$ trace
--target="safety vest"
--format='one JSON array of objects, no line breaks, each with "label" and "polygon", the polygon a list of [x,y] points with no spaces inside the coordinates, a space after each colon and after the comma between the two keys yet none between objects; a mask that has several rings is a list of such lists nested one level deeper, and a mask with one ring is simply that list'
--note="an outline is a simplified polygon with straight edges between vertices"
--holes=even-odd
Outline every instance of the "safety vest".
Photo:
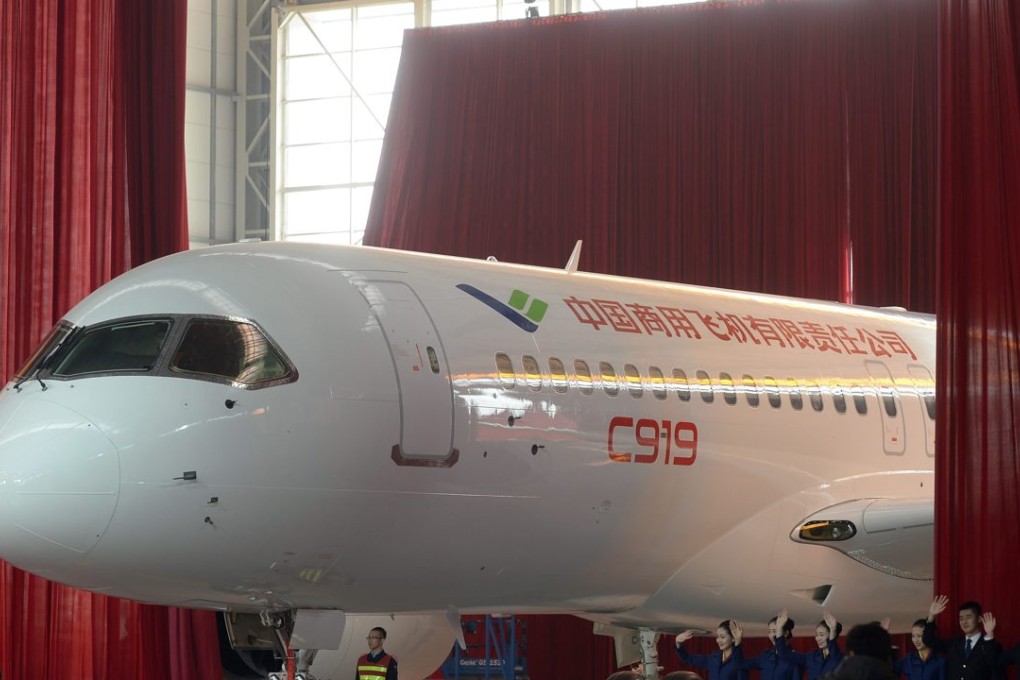
[{"label": "safety vest", "polygon": [[365,654],[360,657],[358,662],[357,673],[358,680],[387,680],[388,669],[392,658],[389,654],[385,654],[377,660],[370,659],[369,655]]}]

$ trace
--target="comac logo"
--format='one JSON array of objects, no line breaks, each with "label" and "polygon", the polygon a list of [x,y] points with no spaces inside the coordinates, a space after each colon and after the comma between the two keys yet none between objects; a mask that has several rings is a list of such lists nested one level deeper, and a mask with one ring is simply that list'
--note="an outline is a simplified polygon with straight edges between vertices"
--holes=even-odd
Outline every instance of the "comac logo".
[{"label": "comac logo", "polygon": [[536,332],[548,309],[548,303],[516,289],[512,292],[507,303],[501,302],[490,295],[469,284],[463,283],[455,286],[497,312],[522,329],[530,333]]}]

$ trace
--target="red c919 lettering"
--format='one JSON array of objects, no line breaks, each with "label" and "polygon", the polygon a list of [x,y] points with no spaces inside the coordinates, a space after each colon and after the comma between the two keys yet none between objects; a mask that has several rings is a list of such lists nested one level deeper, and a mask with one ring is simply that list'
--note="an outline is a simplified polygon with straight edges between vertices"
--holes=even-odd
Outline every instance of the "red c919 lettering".
[{"label": "red c919 lettering", "polygon": [[616,462],[655,463],[663,454],[663,463],[667,465],[692,465],[695,461],[697,453],[698,435],[697,427],[693,422],[664,420],[660,421],[646,418],[635,420],[629,417],[616,416],[610,422],[608,432],[608,454],[610,459]]}]

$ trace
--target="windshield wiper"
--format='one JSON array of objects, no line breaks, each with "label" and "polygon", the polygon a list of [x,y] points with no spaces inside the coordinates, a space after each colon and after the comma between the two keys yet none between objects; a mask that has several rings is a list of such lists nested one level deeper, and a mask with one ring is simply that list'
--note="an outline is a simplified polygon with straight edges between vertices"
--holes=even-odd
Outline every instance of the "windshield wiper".
[{"label": "windshield wiper", "polygon": [[16,391],[20,393],[22,384],[34,378],[41,385],[42,391],[46,391],[48,388],[41,378],[41,367],[35,370],[19,379],[13,386]]},{"label": "windshield wiper", "polygon": [[74,339],[79,336],[85,327],[73,327],[55,344],[51,347],[49,352],[44,356],[40,360],[15,382],[13,387],[17,392],[21,392],[21,386],[26,382],[34,378],[38,381],[43,391],[47,390],[48,388],[41,378],[41,372],[50,366],[54,360],[60,353],[63,348],[67,346]]}]

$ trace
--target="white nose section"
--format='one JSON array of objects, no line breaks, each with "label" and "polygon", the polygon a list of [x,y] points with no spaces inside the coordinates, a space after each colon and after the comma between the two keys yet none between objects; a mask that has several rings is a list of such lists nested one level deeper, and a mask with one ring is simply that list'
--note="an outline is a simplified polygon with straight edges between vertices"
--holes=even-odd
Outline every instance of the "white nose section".
[{"label": "white nose section", "polygon": [[87,553],[97,544],[111,521],[116,506],[120,475],[117,451],[111,441],[91,422],[65,407],[37,398],[22,400],[6,422],[0,421],[0,553],[20,567],[31,570],[34,564],[65,550],[81,554]]}]

